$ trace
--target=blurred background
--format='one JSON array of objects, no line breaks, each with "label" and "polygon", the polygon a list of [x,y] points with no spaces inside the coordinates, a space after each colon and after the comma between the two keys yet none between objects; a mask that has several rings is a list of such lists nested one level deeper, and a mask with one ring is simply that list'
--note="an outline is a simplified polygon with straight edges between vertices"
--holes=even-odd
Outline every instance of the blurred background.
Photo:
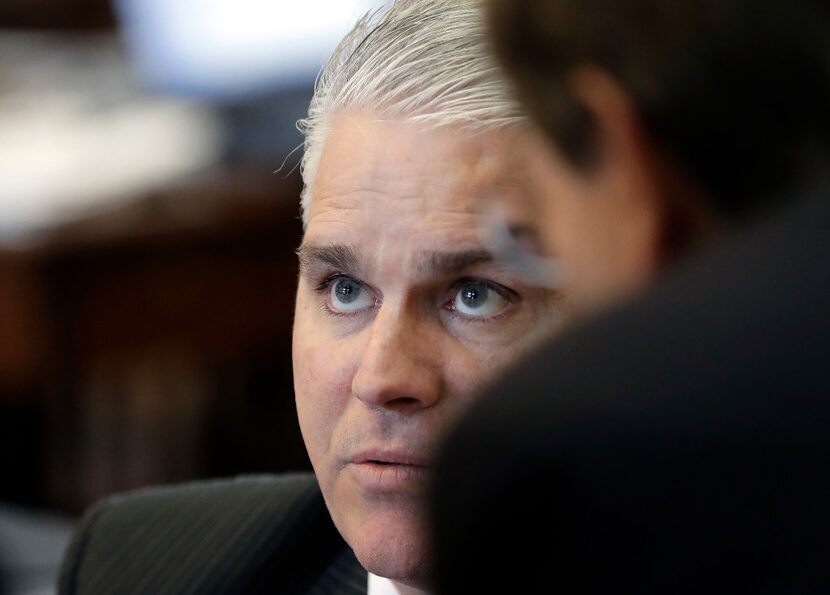
[{"label": "blurred background", "polygon": [[148,485],[251,472],[276,472],[310,468],[295,421],[289,340],[296,271],[294,252],[302,233],[298,218],[300,137],[294,123],[305,114],[317,71],[336,43],[362,13],[383,3],[379,0],[0,0],[0,437],[4,477],[0,486],[0,593],[50,593],[60,556],[78,514],[93,501],[112,492]]}]

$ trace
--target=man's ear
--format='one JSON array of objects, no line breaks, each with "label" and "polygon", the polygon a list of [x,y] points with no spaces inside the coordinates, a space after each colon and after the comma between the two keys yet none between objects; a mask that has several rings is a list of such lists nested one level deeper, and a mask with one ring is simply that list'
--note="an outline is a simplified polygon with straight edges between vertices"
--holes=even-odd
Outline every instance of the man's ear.
[{"label": "man's ear", "polygon": [[609,218],[608,232],[618,259],[617,263],[632,281],[648,281],[657,273],[665,259],[663,238],[666,234],[664,168],[640,119],[630,96],[609,73],[597,67],[583,66],[574,71],[569,79],[569,87],[574,97],[588,112],[593,121],[596,160],[591,171],[593,200],[602,204],[603,211]]},{"label": "man's ear", "polygon": [[575,97],[588,111],[593,120],[597,146],[596,157],[597,191],[603,195],[597,200],[608,200],[619,223],[619,248],[632,272],[646,279],[653,277],[667,262],[681,254],[714,226],[718,216],[709,208],[705,193],[668,151],[659,147],[644,125],[631,97],[609,73],[599,67],[583,66],[574,71],[569,80],[571,90]]}]

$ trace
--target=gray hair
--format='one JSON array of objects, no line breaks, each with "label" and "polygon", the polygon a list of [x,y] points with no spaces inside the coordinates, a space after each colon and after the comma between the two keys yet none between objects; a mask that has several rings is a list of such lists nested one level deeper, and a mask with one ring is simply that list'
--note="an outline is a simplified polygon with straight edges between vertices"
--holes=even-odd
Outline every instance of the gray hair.
[{"label": "gray hair", "polygon": [[313,187],[324,145],[334,116],[345,109],[365,109],[386,118],[400,118],[421,123],[428,127],[457,126],[472,133],[515,125],[524,121],[524,117],[491,53],[481,0],[395,0],[387,6],[366,14],[343,39],[325,64],[317,80],[307,118],[298,122],[298,127],[305,136],[305,150],[301,166],[304,183],[301,199],[302,223],[307,224]]}]

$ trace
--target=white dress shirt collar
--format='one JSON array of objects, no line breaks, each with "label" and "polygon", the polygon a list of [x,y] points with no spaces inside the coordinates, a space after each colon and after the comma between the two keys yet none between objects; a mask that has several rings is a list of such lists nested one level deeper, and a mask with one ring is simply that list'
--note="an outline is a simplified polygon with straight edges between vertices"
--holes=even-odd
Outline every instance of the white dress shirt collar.
[{"label": "white dress shirt collar", "polygon": [[389,579],[377,576],[369,572],[368,579],[368,595],[428,595],[428,593],[393,581]]}]

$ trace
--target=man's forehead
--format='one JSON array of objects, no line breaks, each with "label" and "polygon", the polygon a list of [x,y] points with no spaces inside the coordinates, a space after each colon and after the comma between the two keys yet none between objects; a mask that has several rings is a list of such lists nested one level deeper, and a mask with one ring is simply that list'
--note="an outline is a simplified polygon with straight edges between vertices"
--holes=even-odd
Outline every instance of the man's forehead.
[{"label": "man's forehead", "polygon": [[382,181],[355,177],[342,185],[320,185],[311,204],[306,231],[307,235],[324,237],[328,241],[355,234],[376,234],[382,231],[399,234],[398,241],[405,239],[411,234],[419,234],[425,238],[432,236],[429,241],[443,243],[446,235],[466,237],[470,241],[481,236],[483,224],[495,205],[531,203],[531,189],[524,179],[516,177],[505,177],[474,180],[450,180],[436,169],[422,174],[422,183],[405,183],[402,179]]},{"label": "man's forehead", "polygon": [[475,135],[448,127],[440,128],[425,128],[409,121],[385,120],[360,112],[343,114],[335,120],[323,150],[311,211],[336,204],[353,203],[362,199],[382,195],[440,208],[442,202],[456,202],[455,207],[470,207],[470,199],[485,193],[494,186],[516,186],[519,178],[520,134],[496,130]]},{"label": "man's forehead", "polygon": [[382,160],[330,160],[321,167],[319,180],[313,195],[312,212],[341,208],[360,208],[364,203],[386,198],[399,202],[399,207],[406,210],[457,211],[470,211],[476,208],[476,198],[484,195],[488,185],[483,178],[476,176],[473,165],[451,159],[395,160],[387,157]]}]

